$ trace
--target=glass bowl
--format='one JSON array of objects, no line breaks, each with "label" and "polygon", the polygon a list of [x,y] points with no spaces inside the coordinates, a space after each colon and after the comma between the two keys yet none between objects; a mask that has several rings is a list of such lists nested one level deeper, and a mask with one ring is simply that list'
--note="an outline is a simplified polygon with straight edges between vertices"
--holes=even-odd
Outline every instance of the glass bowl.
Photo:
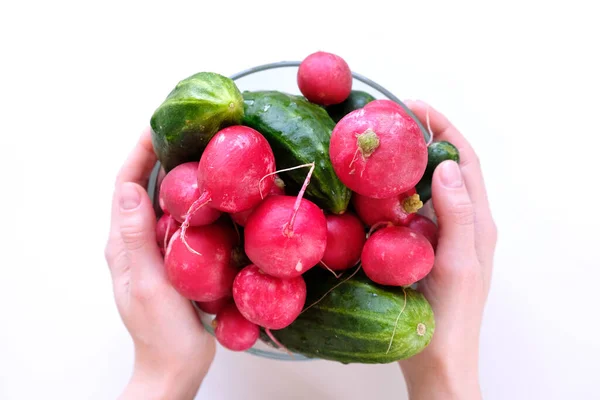
[{"label": "glass bowl", "polygon": [[[299,61],[284,61],[257,66],[240,72],[231,76],[241,91],[250,90],[278,90],[293,94],[300,94],[296,81],[297,67],[301,65]],[[429,133],[408,107],[389,91],[373,81],[353,71],[353,90],[365,90],[377,98],[386,98],[400,104],[418,125],[424,136],[426,141],[429,140]],[[300,354],[288,353],[258,339],[256,344],[246,352],[254,355],[271,359],[290,361],[299,361],[316,360],[313,358],[308,358]],[[162,211],[158,204],[158,194],[161,165],[157,162],[151,174],[147,190],[152,201],[157,215],[161,215]],[[199,315],[201,321],[206,330],[214,336],[214,330],[211,324],[214,316],[206,313],[201,310],[192,302]]]}]

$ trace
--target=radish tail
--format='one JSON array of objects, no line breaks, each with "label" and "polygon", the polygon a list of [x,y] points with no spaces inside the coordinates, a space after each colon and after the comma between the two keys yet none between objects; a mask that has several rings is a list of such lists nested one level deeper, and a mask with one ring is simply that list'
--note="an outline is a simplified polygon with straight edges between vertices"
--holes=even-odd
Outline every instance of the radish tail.
[{"label": "radish tail", "polygon": [[294,206],[294,210],[290,219],[290,220],[284,229],[284,233],[287,237],[292,235],[295,221],[302,199],[310,181],[310,179],[315,168],[315,163],[313,162],[311,163],[306,165],[306,166],[310,165],[311,167],[308,173],[303,185],[296,198]]},{"label": "radish tail", "polygon": [[402,287],[404,295],[404,304],[401,310],[396,319],[395,324],[390,341],[386,354],[388,354],[392,346],[394,337],[397,329],[398,324],[400,317],[403,313],[406,307],[407,301],[407,296],[406,291],[404,287]]},{"label": "radish tail", "polygon": [[304,313],[306,311],[320,302],[332,291],[350,279],[361,269],[361,265],[359,265],[357,269],[350,275],[342,281],[337,284],[329,290],[322,296],[316,301],[314,302],[303,310],[302,310],[300,314]]},{"label": "radish tail", "polygon": [[165,251],[165,253],[167,248],[168,242],[168,235],[171,228],[172,220],[173,222],[173,218],[170,214],[169,217],[167,227],[164,238],[163,243]]},{"label": "radish tail", "polygon": [[186,247],[189,251],[197,255],[202,256],[201,254],[189,246],[186,239],[185,235],[190,222],[191,218],[195,212],[206,205],[211,201],[210,194],[205,191],[199,197],[190,207],[186,213],[184,221],[181,226],[181,238],[182,242]]},{"label": "radish tail", "polygon": [[270,339],[280,348],[284,350],[289,355],[293,358],[294,357],[292,353],[282,344],[275,338],[270,329],[265,329],[265,331]]},{"label": "radish tail", "polygon": [[330,272],[337,278],[339,279],[342,274],[343,273],[338,274],[328,266],[322,261],[320,261],[320,264],[326,269]]},{"label": "radish tail", "polygon": [[367,240],[375,231],[384,226],[387,227],[393,226],[393,224],[391,222],[387,221],[380,221],[371,226],[370,230],[369,231],[366,236]]},{"label": "radish tail", "polygon": [[314,162],[284,169],[275,171],[264,176],[260,179],[259,184],[259,192],[261,196],[261,199],[265,199],[262,191],[262,184],[263,180],[270,176],[277,174],[281,172],[285,172],[302,168],[312,166],[314,166]]}]

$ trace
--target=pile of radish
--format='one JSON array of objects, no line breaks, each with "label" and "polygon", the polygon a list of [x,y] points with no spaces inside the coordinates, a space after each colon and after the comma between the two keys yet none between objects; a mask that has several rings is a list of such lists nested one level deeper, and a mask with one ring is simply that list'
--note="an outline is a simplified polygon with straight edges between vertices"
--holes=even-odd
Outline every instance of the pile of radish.
[{"label": "pile of radish", "polygon": [[[302,274],[312,268],[325,268],[336,274],[360,265],[371,280],[381,285],[408,286],[424,278],[432,270],[437,239],[437,226],[429,218],[416,213],[424,206],[414,188],[424,174],[427,163],[427,145],[417,124],[400,105],[388,100],[376,100],[345,116],[333,129],[329,149],[331,162],[338,177],[353,193],[350,210],[341,215],[327,214],[303,195],[316,164],[299,166],[306,169],[307,180],[299,191],[287,193],[278,173],[275,157],[269,143],[257,130],[241,125],[234,125],[221,130],[211,139],[199,160],[181,164],[169,171],[162,181],[159,192],[159,205],[163,212],[156,225],[157,242],[163,253],[167,276],[174,288],[206,313],[215,315],[213,323],[216,339],[226,348],[239,352],[251,348],[259,338],[261,327],[268,333],[289,326],[304,309],[307,290]],[[300,66],[297,78],[300,91],[311,102],[325,106],[341,103],[349,96],[352,86],[352,74],[346,62],[337,55],[320,52],[308,56]]]}]

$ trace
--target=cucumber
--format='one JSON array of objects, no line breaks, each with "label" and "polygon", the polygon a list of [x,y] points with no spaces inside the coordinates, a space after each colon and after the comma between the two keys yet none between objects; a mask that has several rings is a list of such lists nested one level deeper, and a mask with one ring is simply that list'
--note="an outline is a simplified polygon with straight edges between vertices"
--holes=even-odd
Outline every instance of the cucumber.
[{"label": "cucumber", "polygon": [[439,142],[433,142],[428,148],[428,160],[425,172],[423,176],[417,185],[416,189],[421,201],[424,203],[431,199],[431,182],[435,168],[441,163],[446,160],[453,160],[459,163],[459,153],[457,148],[449,142],[445,141],[441,141]]},{"label": "cucumber", "polygon": [[[410,288],[392,287],[374,284],[361,271],[356,276],[343,283],[328,294],[318,303],[304,312],[289,326],[281,330],[272,331],[273,335],[289,350],[308,357],[336,361],[346,364],[353,363],[378,364],[388,363],[413,356],[423,350],[431,341],[435,327],[433,312],[428,302],[422,294]],[[305,274],[308,291],[306,305],[310,305],[321,297],[329,290],[345,278],[336,279],[328,272],[320,268],[314,268]],[[388,349],[395,325],[396,329],[391,347]],[[263,341],[272,344],[263,334]]]},{"label": "cucumber", "polygon": [[[306,197],[328,212],[340,214],[346,210],[350,199],[351,193],[341,182],[334,172],[329,156],[329,145],[331,133],[335,124],[323,108],[310,102],[302,97],[276,91],[243,92],[244,104],[244,113],[243,124],[261,132],[268,141],[274,153],[278,170],[314,162],[316,166],[306,193]],[[281,178],[290,190],[300,189],[307,175],[307,169],[296,169],[296,170],[280,173]]]},{"label": "cucumber", "polygon": [[363,107],[368,103],[375,100],[373,96],[368,93],[363,91],[353,90],[345,101],[339,104],[334,105],[326,107],[327,112],[336,123],[349,113],[355,110],[359,109]]},{"label": "cucumber", "polygon": [[179,82],[163,102],[155,111],[151,118],[152,138],[153,146],[159,160],[167,172],[179,164],[191,161],[198,161],[204,149],[212,137],[222,128],[240,123],[243,115],[243,100],[240,91],[232,80],[219,74],[208,72],[200,72]]}]

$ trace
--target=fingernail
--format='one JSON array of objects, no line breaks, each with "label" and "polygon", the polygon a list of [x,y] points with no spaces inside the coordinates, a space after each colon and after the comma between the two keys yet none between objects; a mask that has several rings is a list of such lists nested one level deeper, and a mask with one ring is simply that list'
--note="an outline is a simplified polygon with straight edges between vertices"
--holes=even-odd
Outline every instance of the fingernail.
[{"label": "fingernail", "polygon": [[120,205],[121,209],[126,211],[134,209],[139,206],[141,200],[141,196],[138,189],[137,185],[133,183],[127,183],[122,184],[120,192]]},{"label": "fingernail", "polygon": [[462,178],[460,169],[457,163],[453,161],[446,161],[441,164],[441,179],[442,183],[445,187],[452,188],[457,188],[462,186]]}]

